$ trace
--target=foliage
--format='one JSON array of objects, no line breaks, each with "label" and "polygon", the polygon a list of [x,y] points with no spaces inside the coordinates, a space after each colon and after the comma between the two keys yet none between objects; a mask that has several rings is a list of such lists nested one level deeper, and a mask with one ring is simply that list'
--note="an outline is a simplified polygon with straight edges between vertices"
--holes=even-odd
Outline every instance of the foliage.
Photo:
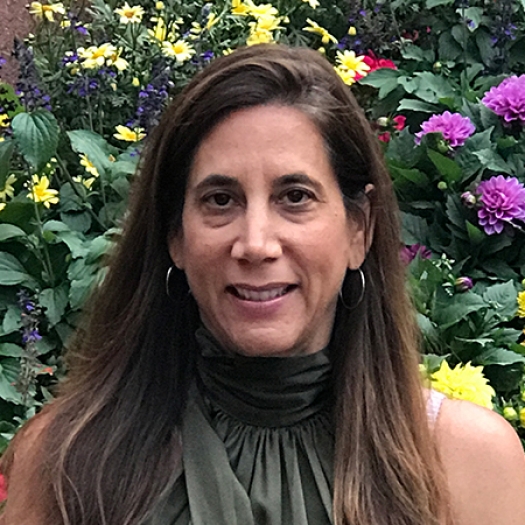
[{"label": "foliage", "polygon": [[[216,57],[243,45],[275,41],[314,48],[325,54],[359,99],[384,144],[387,161],[403,213],[404,243],[419,253],[409,265],[410,281],[423,335],[423,348],[428,374],[436,371],[445,357],[451,366],[469,362],[483,367],[497,393],[495,402],[501,408],[523,392],[524,347],[519,344],[523,322],[515,317],[521,277],[525,274],[524,210],[519,203],[520,188],[525,180],[525,142],[522,121],[507,121],[481,102],[486,92],[507,77],[525,73],[525,21],[522,1],[387,0],[383,3],[306,0],[281,0],[273,5],[239,0],[209,3],[199,0],[136,1],[130,5],[116,0],[94,0],[89,3],[31,3],[30,11],[38,20],[37,32],[14,46],[21,73],[17,86],[0,85],[0,450],[18,425],[51,396],[49,388],[65,372],[61,354],[89,292],[104,276],[104,260],[118,234],[130,184],[140,158],[142,140],[157,123],[163,108],[194,74]],[[479,185],[501,175],[511,180],[503,216],[491,196],[504,182]],[[502,226],[489,233],[486,225],[496,217]]]}]

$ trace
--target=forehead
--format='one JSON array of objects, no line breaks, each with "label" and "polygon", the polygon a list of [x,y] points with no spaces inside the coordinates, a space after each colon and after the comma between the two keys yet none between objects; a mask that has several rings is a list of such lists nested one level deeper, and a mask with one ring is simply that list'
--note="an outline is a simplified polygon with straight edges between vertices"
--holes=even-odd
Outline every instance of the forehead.
[{"label": "forehead", "polygon": [[263,171],[267,174],[289,170],[293,172],[305,172],[316,171],[329,172],[333,174],[324,140],[318,128],[306,114],[294,107],[274,105],[267,105],[244,109],[234,112],[214,127],[205,137],[197,148],[190,171],[189,187],[210,174],[211,169],[214,173],[240,176]]}]

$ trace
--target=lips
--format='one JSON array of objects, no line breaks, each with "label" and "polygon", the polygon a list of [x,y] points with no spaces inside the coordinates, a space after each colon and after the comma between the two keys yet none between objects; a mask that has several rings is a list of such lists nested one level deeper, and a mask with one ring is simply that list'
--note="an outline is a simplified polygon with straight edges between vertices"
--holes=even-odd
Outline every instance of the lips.
[{"label": "lips", "polygon": [[226,287],[228,292],[245,301],[262,302],[270,301],[288,293],[293,289],[297,287],[296,285],[271,285],[263,287],[255,287],[238,285]]}]

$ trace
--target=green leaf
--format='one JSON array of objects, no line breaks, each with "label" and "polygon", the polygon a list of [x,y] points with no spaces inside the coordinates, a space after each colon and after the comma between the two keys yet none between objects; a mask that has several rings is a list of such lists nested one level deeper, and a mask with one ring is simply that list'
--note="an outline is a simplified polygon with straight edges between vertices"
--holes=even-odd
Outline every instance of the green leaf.
[{"label": "green leaf", "polygon": [[396,182],[400,179],[407,181],[420,186],[427,186],[430,182],[428,176],[420,170],[414,168],[410,169],[401,168],[391,165],[390,170],[393,176],[394,182]]},{"label": "green leaf", "polygon": [[89,130],[74,130],[67,133],[71,143],[72,147],[75,152],[84,154],[88,159],[97,169],[101,176],[106,176],[106,170],[111,169],[111,162],[108,157],[118,151],[113,147],[101,136]]},{"label": "green leaf", "polygon": [[58,143],[59,129],[58,124],[53,114],[48,111],[40,109],[30,113],[20,113],[14,117],[12,121],[13,135],[25,160],[37,171],[41,169],[51,158],[55,154]]},{"label": "green leaf", "polygon": [[14,149],[14,141],[11,139],[7,139],[0,143],[0,188],[4,188],[10,169],[10,163],[11,159]]},{"label": "green leaf", "polygon": [[22,356],[23,350],[20,346],[12,343],[0,343],[0,356],[7,357],[12,357],[19,358]]},{"label": "green leaf", "polygon": [[20,228],[14,225],[10,224],[0,224],[0,242],[2,242],[10,239],[23,237],[27,237],[27,234]]},{"label": "green leaf", "polygon": [[399,163],[398,167],[404,167],[411,168],[417,164],[422,154],[422,149],[416,147],[414,140],[414,136],[410,134],[408,128],[404,128],[398,136],[393,138],[388,144],[386,154],[387,160],[394,160]]},{"label": "green leaf", "polygon": [[22,396],[16,389],[14,385],[18,379],[20,367],[18,359],[12,358],[7,358],[0,361],[0,399],[16,404],[22,404]]},{"label": "green leaf", "polygon": [[426,7],[427,9],[431,9],[438,6],[445,5],[449,5],[454,3],[454,0],[426,0]]},{"label": "green leaf", "polygon": [[21,317],[21,310],[16,305],[11,305],[4,316],[2,323],[2,331],[1,335],[7,335],[17,331],[21,328],[22,324]]},{"label": "green leaf", "polygon": [[466,8],[460,8],[456,9],[456,13],[463,17],[464,20],[472,22],[467,24],[468,30],[472,32],[476,30],[480,24],[483,16],[483,9],[479,7],[470,7]]},{"label": "green leaf", "polygon": [[494,349],[491,349],[479,355],[475,360],[475,364],[486,365],[508,365],[516,363],[525,363],[525,356],[519,354],[511,350],[508,350],[504,348],[498,348]]},{"label": "green leaf", "polygon": [[426,245],[428,241],[428,234],[429,230],[427,222],[421,217],[411,214],[401,212],[402,226],[402,236],[404,244],[408,245],[417,244],[422,244]]},{"label": "green leaf", "polygon": [[435,58],[434,50],[430,49],[425,50],[418,46],[409,43],[404,46],[401,50],[402,57],[408,60],[416,60],[419,62],[425,61],[430,62],[434,62]]},{"label": "green leaf", "polygon": [[85,256],[88,250],[85,245],[84,240],[80,234],[69,229],[67,225],[60,221],[53,220],[45,223],[43,227],[43,232],[51,232],[55,234],[54,240],[58,239],[66,244],[71,251],[71,255],[74,259]]},{"label": "green leaf", "polygon": [[470,291],[462,294],[456,294],[451,297],[444,293],[436,293],[436,299],[434,317],[434,322],[442,329],[448,328],[466,318],[472,313],[484,308],[486,309],[487,305],[482,297]]},{"label": "green leaf", "polygon": [[397,111],[401,111],[405,110],[429,113],[434,113],[439,112],[439,107],[433,104],[414,99],[402,99],[397,108]]},{"label": "green leaf", "polygon": [[455,183],[460,181],[462,177],[462,172],[460,166],[453,160],[441,154],[436,151],[429,149],[427,153],[429,157],[434,164],[445,181],[448,185],[452,185]]},{"label": "green leaf", "polygon": [[371,86],[377,88],[381,88],[385,83],[395,79],[397,86],[397,80],[401,73],[397,70],[389,68],[382,68],[374,71],[370,73],[365,77],[359,81],[360,84],[365,85]]},{"label": "green leaf", "polygon": [[486,289],[483,295],[483,299],[495,309],[498,316],[504,320],[509,320],[515,316],[517,309],[517,294],[518,292],[513,281],[509,280],[508,282],[493,285]]},{"label": "green leaf", "polygon": [[41,306],[45,308],[45,312],[51,326],[53,326],[60,322],[67,306],[68,302],[68,294],[66,284],[52,289],[49,288],[42,291],[39,295],[39,302]]},{"label": "green leaf", "polygon": [[482,243],[486,238],[484,232],[470,222],[471,221],[466,221],[467,232],[470,240],[474,245],[478,245]]},{"label": "green leaf", "polygon": [[484,168],[497,172],[508,174],[512,175],[512,170],[507,164],[501,156],[497,154],[494,150],[488,148],[486,149],[482,149],[473,153],[479,160]]},{"label": "green leaf", "polygon": [[0,252],[0,285],[9,286],[23,284],[31,288],[35,287],[36,283],[32,276],[28,274],[23,266],[18,259],[9,253],[4,252]]}]

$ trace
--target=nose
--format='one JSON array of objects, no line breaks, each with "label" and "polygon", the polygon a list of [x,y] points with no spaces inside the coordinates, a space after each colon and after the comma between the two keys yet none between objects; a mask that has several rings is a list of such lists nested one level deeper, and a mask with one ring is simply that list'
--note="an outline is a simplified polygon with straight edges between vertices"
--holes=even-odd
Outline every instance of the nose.
[{"label": "nose", "polygon": [[239,230],[231,250],[231,254],[233,258],[250,262],[251,263],[259,263],[277,259],[282,253],[282,248],[270,210],[261,207],[247,208],[244,214],[238,225]]}]

